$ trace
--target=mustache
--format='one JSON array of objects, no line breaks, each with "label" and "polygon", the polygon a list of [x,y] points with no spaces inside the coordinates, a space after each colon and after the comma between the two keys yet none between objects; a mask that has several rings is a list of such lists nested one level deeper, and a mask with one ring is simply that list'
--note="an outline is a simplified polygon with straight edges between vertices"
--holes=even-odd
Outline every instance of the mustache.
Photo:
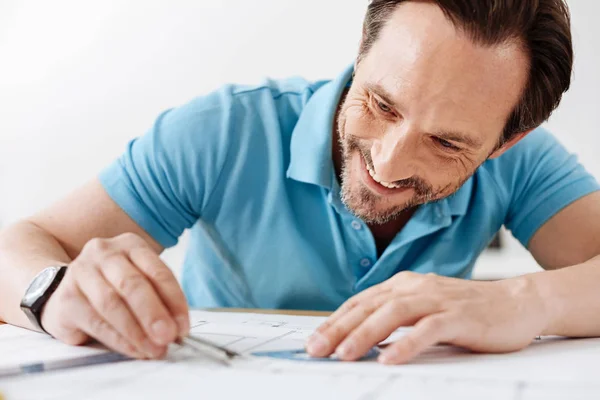
[{"label": "mustache", "polygon": [[[413,188],[418,196],[427,198],[433,196],[433,188],[421,178],[417,176],[414,176],[404,179],[391,182],[400,188]],[[360,140],[352,136],[348,135],[347,139],[347,145],[348,153],[351,153],[356,150],[363,156],[365,161],[369,167],[373,168],[373,162],[370,154],[370,150],[361,144]]]}]

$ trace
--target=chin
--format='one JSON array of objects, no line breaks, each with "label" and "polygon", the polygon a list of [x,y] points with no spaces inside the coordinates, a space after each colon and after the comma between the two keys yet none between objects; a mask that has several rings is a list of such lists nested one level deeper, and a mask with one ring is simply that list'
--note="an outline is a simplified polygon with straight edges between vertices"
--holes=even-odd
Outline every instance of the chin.
[{"label": "chin", "polygon": [[347,146],[345,150],[344,163],[342,167],[342,200],[348,209],[355,215],[368,223],[381,224],[392,220],[400,215],[403,211],[416,205],[417,197],[415,189],[410,187],[398,188],[391,188],[380,184],[369,171],[366,161],[357,146]]},{"label": "chin", "polygon": [[399,202],[390,203],[389,199],[385,198],[373,193],[359,181],[354,180],[350,182],[349,186],[344,185],[342,188],[342,200],[350,212],[367,223],[374,224],[383,224],[390,221],[399,216],[402,212],[409,207],[410,199]]}]

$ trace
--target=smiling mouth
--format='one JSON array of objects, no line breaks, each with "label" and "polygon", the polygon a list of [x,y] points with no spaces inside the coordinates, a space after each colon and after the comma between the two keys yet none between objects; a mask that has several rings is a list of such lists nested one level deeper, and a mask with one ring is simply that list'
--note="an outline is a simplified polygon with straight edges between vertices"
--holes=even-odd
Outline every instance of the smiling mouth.
[{"label": "smiling mouth", "polygon": [[396,189],[405,188],[393,183],[382,180],[378,177],[376,172],[373,167],[372,164],[362,152],[359,152],[363,160],[363,162],[369,174],[374,181],[384,187],[390,189]]}]

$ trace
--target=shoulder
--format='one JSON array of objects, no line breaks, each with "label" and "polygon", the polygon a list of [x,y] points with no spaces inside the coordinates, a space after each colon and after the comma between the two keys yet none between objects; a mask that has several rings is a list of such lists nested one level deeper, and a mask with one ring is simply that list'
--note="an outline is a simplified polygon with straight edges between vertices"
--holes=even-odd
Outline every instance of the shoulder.
[{"label": "shoulder", "polygon": [[544,128],[537,128],[529,134],[518,143],[501,156],[497,158],[486,161],[483,166],[491,170],[514,170],[516,166],[523,166],[523,164],[534,163],[538,162],[540,158],[554,155],[552,151],[562,147],[554,135]]},{"label": "shoulder", "polygon": [[281,157],[286,158],[289,151],[289,141],[293,130],[304,107],[321,83],[308,81],[298,77],[278,80],[266,79],[255,85],[227,84],[210,93],[198,97],[178,107],[166,111],[159,116],[149,134],[140,139],[146,144],[144,153],[149,157],[156,159],[163,169],[172,169],[184,171],[191,177],[194,173],[202,176],[204,181],[214,187],[220,175],[227,176],[239,170],[236,165],[268,159],[275,163]]},{"label": "shoulder", "polygon": [[551,164],[563,163],[571,156],[552,133],[543,128],[538,128],[530,133],[512,148],[498,158],[488,160],[482,164],[478,174],[492,179],[505,202],[509,202],[514,192],[518,191],[519,187],[525,185],[530,182],[533,176],[541,172]]},{"label": "shoulder", "polygon": [[183,111],[199,112],[206,111],[214,111],[215,109],[232,110],[250,108],[257,112],[264,108],[267,112],[273,105],[279,103],[291,103],[301,105],[305,104],[312,95],[321,84],[321,82],[312,82],[300,77],[292,77],[284,79],[263,79],[260,83],[252,85],[244,84],[228,84],[207,95],[200,96],[179,108]]},{"label": "shoulder", "polygon": [[200,135],[204,137],[208,133],[214,132],[222,134],[226,131],[231,131],[239,135],[246,131],[256,131],[256,126],[269,126],[269,121],[295,124],[303,108],[322,82],[311,82],[299,77],[292,77],[285,79],[265,79],[258,84],[253,85],[235,84],[227,84],[208,94],[199,96],[184,104],[166,111],[158,118],[157,122],[180,135]]},{"label": "shoulder", "polygon": [[496,160],[490,160],[495,162],[498,166],[506,168],[510,163],[517,162],[521,163],[536,162],[542,157],[555,155],[552,150],[564,149],[556,137],[550,132],[544,128],[539,127],[530,133],[512,148]]},{"label": "shoulder", "polygon": [[229,86],[233,100],[242,101],[247,98],[262,98],[276,100],[283,99],[308,99],[322,83],[320,82],[311,82],[299,76],[281,79],[272,79],[268,78],[264,79],[259,83],[254,85],[250,85],[234,84]]},{"label": "shoulder", "polygon": [[[554,135],[542,128],[538,128],[497,159],[487,161],[478,173],[487,175],[494,184],[494,190],[502,200],[506,215],[506,225],[518,232],[514,235],[527,244],[533,228],[538,228],[538,222],[546,220],[575,198],[597,188],[597,183],[578,161],[577,156],[569,152]],[[529,230],[525,233],[519,231],[522,222],[532,218],[531,215],[536,216],[536,221],[527,225]]]}]

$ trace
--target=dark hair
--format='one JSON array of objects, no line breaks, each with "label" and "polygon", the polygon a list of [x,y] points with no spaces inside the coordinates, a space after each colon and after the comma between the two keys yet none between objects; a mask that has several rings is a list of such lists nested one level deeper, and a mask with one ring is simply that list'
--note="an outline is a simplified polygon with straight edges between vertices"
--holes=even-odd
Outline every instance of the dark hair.
[{"label": "dark hair", "polygon": [[[573,57],[569,9],[563,0],[428,0],[439,6],[449,20],[476,43],[486,46],[499,45],[513,40],[520,44],[529,56],[529,76],[520,101],[510,115],[505,126],[501,141],[503,143],[515,134],[538,126],[549,118],[560,102],[563,94],[570,87]],[[368,7],[363,27],[363,38],[358,57],[358,62],[368,53],[392,13],[398,5],[410,0],[372,0]]]}]

